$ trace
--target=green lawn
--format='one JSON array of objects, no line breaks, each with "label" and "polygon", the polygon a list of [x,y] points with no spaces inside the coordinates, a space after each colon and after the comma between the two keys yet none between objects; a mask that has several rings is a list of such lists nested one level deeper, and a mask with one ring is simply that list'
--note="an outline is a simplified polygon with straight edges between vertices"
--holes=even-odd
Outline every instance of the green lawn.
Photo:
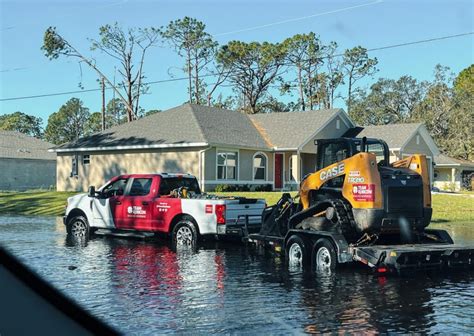
[{"label": "green lawn", "polygon": [[[59,216],[64,214],[67,198],[75,193],[68,192],[29,191],[31,192],[10,192],[0,193],[0,214],[37,215],[44,215]],[[433,195],[433,223],[454,222],[474,222],[474,198],[472,193],[458,195]],[[242,196],[252,198],[264,198],[269,205],[277,202],[281,195],[281,192],[234,192],[232,193],[218,193],[219,195],[228,196]]]},{"label": "green lawn", "polygon": [[37,191],[29,191],[27,192],[4,192],[0,193],[0,214],[34,215],[46,215],[59,216],[64,214],[67,201],[67,198],[75,194],[74,192]]}]

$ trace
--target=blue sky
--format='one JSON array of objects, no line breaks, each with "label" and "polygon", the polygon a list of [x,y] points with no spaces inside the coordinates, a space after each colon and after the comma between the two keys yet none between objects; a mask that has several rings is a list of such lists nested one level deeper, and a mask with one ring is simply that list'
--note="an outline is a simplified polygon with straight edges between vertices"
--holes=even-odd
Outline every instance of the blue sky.
[{"label": "blue sky", "polygon": [[[206,23],[208,30],[222,45],[231,40],[278,42],[297,33],[316,32],[324,42],[337,41],[341,50],[359,45],[371,48],[474,31],[474,3],[468,0],[430,1],[360,0],[348,1],[294,0],[192,1],[176,0],[136,1],[132,0],[88,1],[0,1],[0,37],[1,43],[0,66],[0,99],[78,90],[78,84],[81,79],[77,60],[62,58],[50,62],[40,51],[44,31],[49,26],[56,26],[60,33],[85,54],[96,57],[98,66],[106,70],[109,75],[113,75],[113,65],[108,57],[89,51],[90,44],[87,39],[97,37],[99,26],[117,21],[124,27],[145,27],[166,25],[169,21],[187,16],[194,17]],[[407,73],[421,80],[431,79],[435,65],[439,63],[449,67],[456,73],[474,62],[474,34],[452,39],[373,52],[369,56],[378,58],[379,62],[377,77],[397,78]],[[100,110],[101,99],[100,91],[43,98],[6,101],[0,101],[0,114],[20,111],[40,117],[46,122],[47,118],[71,97],[79,97],[92,112]],[[180,71],[181,61],[170,48],[164,46],[151,50],[147,55],[145,73],[148,81],[169,79],[170,75],[181,78],[184,74]],[[186,99],[186,81],[151,85],[149,94],[142,98],[141,105],[146,109],[166,109],[183,103]],[[98,88],[96,73],[83,65],[82,85],[87,89]],[[108,91],[107,100],[113,97]],[[344,107],[343,102],[339,100],[338,105]],[[362,84],[370,84],[371,80]]]}]

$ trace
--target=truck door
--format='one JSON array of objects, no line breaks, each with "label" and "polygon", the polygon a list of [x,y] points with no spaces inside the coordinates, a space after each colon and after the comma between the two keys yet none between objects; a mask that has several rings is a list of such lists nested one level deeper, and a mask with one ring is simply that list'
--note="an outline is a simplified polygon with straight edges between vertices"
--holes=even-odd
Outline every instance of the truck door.
[{"label": "truck door", "polygon": [[111,228],[117,227],[122,219],[122,203],[129,178],[120,178],[119,179],[112,181],[102,189],[100,195],[92,200],[92,209],[94,217],[94,226],[98,227]]},{"label": "truck door", "polygon": [[156,192],[156,178],[149,177],[132,178],[130,189],[123,199],[122,212],[123,210],[123,219],[120,224],[122,229],[153,230],[155,226],[153,222],[155,219],[153,215],[153,205]]}]

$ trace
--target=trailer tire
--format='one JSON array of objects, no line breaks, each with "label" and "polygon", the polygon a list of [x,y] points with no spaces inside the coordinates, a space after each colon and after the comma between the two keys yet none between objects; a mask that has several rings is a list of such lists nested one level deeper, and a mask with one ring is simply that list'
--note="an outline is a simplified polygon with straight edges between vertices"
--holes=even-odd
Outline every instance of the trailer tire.
[{"label": "trailer tire", "polygon": [[89,238],[90,232],[90,227],[88,223],[87,218],[81,215],[79,215],[71,218],[67,223],[66,229],[69,236],[77,238]]},{"label": "trailer tire", "polygon": [[172,233],[172,241],[173,247],[175,251],[184,250],[194,250],[197,245],[197,231],[195,226],[193,222],[187,219],[183,219],[178,222],[174,227]]},{"label": "trailer tire", "polygon": [[330,273],[336,269],[337,263],[337,258],[336,251],[333,244],[326,238],[320,238],[315,244],[313,248],[311,260],[312,262],[312,270],[318,273]]},{"label": "trailer tire", "polygon": [[306,239],[298,235],[292,235],[288,240],[286,244],[285,252],[286,260],[289,266],[300,266],[304,267],[309,263],[310,259],[310,254],[309,245]]}]

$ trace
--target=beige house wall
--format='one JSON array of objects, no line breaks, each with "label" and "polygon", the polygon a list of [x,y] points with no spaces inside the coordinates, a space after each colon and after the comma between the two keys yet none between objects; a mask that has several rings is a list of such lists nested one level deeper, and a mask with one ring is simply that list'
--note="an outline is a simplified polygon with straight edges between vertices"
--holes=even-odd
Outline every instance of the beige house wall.
[{"label": "beige house wall", "polygon": [[[433,157],[433,153],[430,148],[424,140],[422,136],[421,136],[418,131],[408,142],[403,148],[402,150],[402,154],[424,154],[427,156]],[[419,142],[417,145],[417,136],[419,138]]]},{"label": "beige house wall", "polygon": [[[208,149],[203,154],[204,170],[203,179],[200,181],[205,191],[213,191],[216,186],[225,184],[232,185],[246,185],[253,186],[273,183],[274,171],[274,155],[272,152],[266,151],[242,149],[223,147],[213,147]],[[233,180],[217,180],[217,152],[222,150],[234,151],[238,153],[238,166],[237,179]],[[267,163],[266,180],[253,180],[253,156],[258,153],[263,153],[267,158]]]},{"label": "beige house wall", "polygon": [[[74,154],[70,153],[66,154],[58,153],[57,160],[57,189],[60,191],[85,191],[91,185],[98,187],[102,185],[113,176],[130,173],[156,173],[160,172],[179,173],[189,173],[199,177],[199,151],[193,150],[194,151],[174,149],[171,151],[157,149],[144,152],[126,152],[120,151],[98,152],[83,152],[79,153],[78,175],[71,178],[72,164]],[[84,155],[90,155],[90,164],[84,166],[82,159]]]},{"label": "beige house wall", "polygon": [[[332,120],[320,131],[301,148],[301,152],[304,153],[315,154],[317,148],[315,144],[314,145],[314,140],[319,139],[324,139],[337,138],[342,136],[349,128],[344,122],[344,121],[339,115]],[[337,127],[339,123],[339,128]]]},{"label": "beige house wall", "polygon": [[56,161],[52,160],[23,159],[5,158],[0,158],[0,190],[10,190],[21,191],[35,189],[54,189],[56,182]]},{"label": "beige house wall", "polygon": [[460,191],[462,182],[461,181],[461,177],[462,169],[457,168],[445,167],[441,168],[436,166],[434,176],[434,181],[433,185],[441,190],[448,191]]},{"label": "beige house wall", "polygon": [[412,137],[405,145],[401,150],[401,154],[402,158],[403,158],[412,154],[422,154],[426,155],[427,159],[428,166],[430,179],[432,185],[434,185],[435,177],[434,179],[434,174],[433,159],[434,155],[432,151],[426,142],[420,134],[420,132],[416,132]]},{"label": "beige house wall", "polygon": [[316,171],[317,158],[316,154],[307,154],[303,153],[301,154],[303,167],[302,168],[302,178],[308,174],[310,174]]}]

